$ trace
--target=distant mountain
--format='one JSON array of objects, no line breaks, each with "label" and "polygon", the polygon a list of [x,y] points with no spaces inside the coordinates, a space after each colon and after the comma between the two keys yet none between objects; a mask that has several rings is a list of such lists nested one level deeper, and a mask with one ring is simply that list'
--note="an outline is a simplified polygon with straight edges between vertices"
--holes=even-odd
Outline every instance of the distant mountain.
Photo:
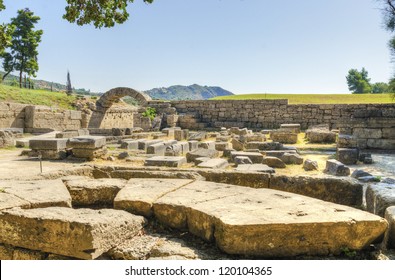
[{"label": "distant mountain", "polygon": [[154,99],[169,100],[205,100],[213,97],[222,96],[234,95],[233,93],[224,89],[220,87],[202,86],[195,84],[188,86],[183,86],[179,85],[171,86],[167,88],[161,87],[163,88],[156,88],[149,90],[145,91],[150,97]]}]

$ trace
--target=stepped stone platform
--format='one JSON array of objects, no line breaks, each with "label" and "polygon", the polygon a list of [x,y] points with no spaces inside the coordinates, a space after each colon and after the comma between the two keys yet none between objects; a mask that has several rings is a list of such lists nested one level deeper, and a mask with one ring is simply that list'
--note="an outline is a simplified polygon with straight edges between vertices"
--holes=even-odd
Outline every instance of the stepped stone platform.
[{"label": "stepped stone platform", "polygon": [[19,247],[47,252],[82,259],[94,259],[98,257],[109,250],[117,244],[136,235],[142,228],[145,222],[144,218],[130,214],[124,211],[109,209],[94,210],[88,209],[74,209],[62,207],[48,207],[50,208],[26,209],[15,208],[0,212],[0,243],[8,244]]}]

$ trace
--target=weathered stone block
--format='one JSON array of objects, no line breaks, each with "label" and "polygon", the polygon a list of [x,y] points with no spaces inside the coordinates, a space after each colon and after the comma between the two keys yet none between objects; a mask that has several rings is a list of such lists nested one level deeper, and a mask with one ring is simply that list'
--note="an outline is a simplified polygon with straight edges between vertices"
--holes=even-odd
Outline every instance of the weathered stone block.
[{"label": "weathered stone block", "polygon": [[107,154],[107,148],[105,147],[101,147],[103,148],[93,149],[85,149],[73,148],[72,152],[74,157],[79,158],[90,160],[92,160],[96,158],[99,158]]},{"label": "weathered stone block", "polygon": [[51,207],[47,208],[31,209],[25,210],[17,208],[0,212],[0,243],[4,243],[19,247],[84,259],[94,259],[98,257],[109,250],[117,244],[136,235],[142,228],[145,222],[144,218],[132,215],[124,211],[105,209],[98,210],[84,209],[74,209],[62,207]]},{"label": "weathered stone block", "polygon": [[391,206],[395,206],[395,184],[377,183],[379,184],[372,184],[367,187],[366,194],[366,206],[368,211],[377,215],[383,217],[387,208]]},{"label": "weathered stone block", "polygon": [[96,149],[104,147],[106,144],[106,137],[102,136],[80,136],[70,139],[67,143],[67,147],[75,149]]},{"label": "weathered stone block", "polygon": [[234,161],[234,158],[238,156],[245,156],[250,158],[253,163],[262,163],[263,159],[263,155],[261,153],[255,152],[245,152],[233,151],[235,152],[231,152],[231,160]]},{"label": "weathered stone block", "polygon": [[204,149],[210,149],[215,150],[216,142],[214,141],[204,141],[206,142],[202,142],[198,144],[198,147]]},{"label": "weathered stone block", "polygon": [[294,164],[299,165],[303,164],[303,157],[295,153],[287,153],[289,152],[285,153],[281,156],[281,160],[286,164]]},{"label": "weathered stone block", "polygon": [[337,147],[340,148],[353,148],[358,147],[357,140],[356,138],[351,135],[343,134],[339,134],[337,142]]},{"label": "weathered stone block", "polygon": [[268,165],[269,167],[276,168],[286,168],[286,164],[280,159],[276,157],[265,156],[263,159],[262,163]]},{"label": "weathered stone block", "polygon": [[309,160],[311,159],[306,159],[303,164],[303,168],[305,171],[309,171],[318,170],[318,165],[317,161]]},{"label": "weathered stone block", "polygon": [[140,140],[125,140],[121,142],[121,149],[136,150],[138,149],[139,145],[139,141],[142,141]]},{"label": "weathered stone block", "polygon": [[193,141],[188,141],[189,146],[189,150],[192,151],[194,151],[198,149],[198,141],[191,140]]},{"label": "weathered stone block", "polygon": [[60,139],[46,138],[43,138],[39,139],[31,139],[29,142],[29,147],[34,150],[53,150],[58,151],[66,149],[66,147],[68,139]]},{"label": "weathered stone block", "polygon": [[180,167],[181,165],[186,163],[186,159],[185,157],[167,156],[154,156],[156,157],[149,158],[145,160],[145,165],[148,166],[157,166],[176,167]]},{"label": "weathered stone block", "polygon": [[385,235],[384,242],[385,246],[390,249],[395,249],[395,206],[394,206],[386,208],[385,217],[389,225],[388,230],[387,230]]},{"label": "weathered stone block", "polygon": [[258,172],[268,173],[270,174],[275,173],[275,170],[265,164],[243,164],[245,165],[241,165],[237,166],[236,170],[239,171]]},{"label": "weathered stone block", "polygon": [[350,168],[346,166],[342,163],[336,160],[332,159],[331,160],[327,160],[326,164],[326,168],[324,171],[324,173],[337,176],[349,176],[350,174]]},{"label": "weathered stone block", "polygon": [[198,167],[203,168],[218,169],[222,169],[226,168],[229,164],[227,160],[223,159],[210,159],[208,160],[203,162],[197,165]]},{"label": "weathered stone block", "polygon": [[215,142],[215,149],[218,151],[223,151],[230,148],[230,144],[227,142]]},{"label": "weathered stone block", "polygon": [[122,190],[116,195],[114,202],[114,208],[122,210],[138,215],[142,215],[146,217],[152,216],[152,206],[155,201],[167,193],[179,189],[179,188],[192,182],[192,180],[184,179],[151,179],[147,178],[143,180],[139,179],[130,179]]},{"label": "weathered stone block", "polygon": [[362,128],[355,128],[353,131],[353,136],[357,138],[374,139],[378,139],[382,138],[382,130],[380,129]]},{"label": "weathered stone block", "polygon": [[79,178],[73,178],[70,180],[65,179],[64,181],[67,188],[70,194],[72,199],[72,203],[74,207],[91,207],[93,206],[110,207],[113,205],[114,199],[117,194],[126,184],[126,180],[110,178],[106,179],[93,179],[81,177]]},{"label": "weathered stone block", "polygon": [[186,156],[188,162],[194,162],[195,159],[201,157],[203,157],[214,158],[219,156],[219,152],[215,150],[207,149],[197,149],[199,150],[192,151],[187,153]]},{"label": "weathered stone block", "polygon": [[356,164],[359,158],[359,149],[342,148],[338,148],[337,151],[337,160],[344,164],[348,165],[352,164]]},{"label": "weathered stone block", "polygon": [[163,143],[163,140],[139,140],[138,143],[138,149],[140,150],[144,150],[146,151],[148,147],[148,146],[159,143]]},{"label": "weathered stone block", "polygon": [[26,181],[14,181],[8,180],[6,181],[0,181],[0,186],[3,192],[0,192],[0,209],[5,209],[14,207],[31,208],[38,208],[55,206],[64,207],[71,207],[71,197],[65,186],[61,180],[48,180]]},{"label": "weathered stone block", "polygon": [[363,185],[354,179],[346,178],[336,178],[329,176],[296,176],[272,175],[270,181],[270,188],[298,194],[323,200],[339,204],[351,206],[361,206],[363,197]]},{"label": "weathered stone block", "polygon": [[236,166],[237,166],[241,164],[253,164],[250,158],[245,156],[238,156],[234,158],[234,162]]},{"label": "weathered stone block", "polygon": [[285,144],[295,144],[297,143],[298,135],[299,134],[291,132],[278,130],[272,130],[270,134],[270,139],[275,142],[279,142]]},{"label": "weathered stone block", "polygon": [[290,131],[296,133],[300,133],[301,125],[299,124],[281,124],[280,127],[281,131],[282,130]]},{"label": "weathered stone block", "polygon": [[187,228],[190,232],[207,240],[216,242],[220,249],[229,254],[242,254],[269,257],[287,257],[301,255],[317,255],[340,254],[345,246],[350,249],[357,250],[364,248],[384,234],[388,223],[383,219],[374,215],[352,208],[294,194],[266,189],[255,189],[229,185],[204,182],[194,182],[173,192],[168,193],[155,202],[153,207],[155,215],[159,222],[174,228]]},{"label": "weathered stone block", "polygon": [[236,150],[237,151],[243,151],[244,149],[244,144],[238,140],[234,138],[233,137],[231,144],[232,142],[232,148]]},{"label": "weathered stone block", "polygon": [[395,150],[395,139],[368,139],[367,142],[367,147],[369,148],[376,149],[391,150]]},{"label": "weathered stone block", "polygon": [[163,156],[165,155],[166,147],[164,144],[165,143],[156,143],[158,144],[154,144],[147,147],[147,154],[154,154],[159,156]]}]

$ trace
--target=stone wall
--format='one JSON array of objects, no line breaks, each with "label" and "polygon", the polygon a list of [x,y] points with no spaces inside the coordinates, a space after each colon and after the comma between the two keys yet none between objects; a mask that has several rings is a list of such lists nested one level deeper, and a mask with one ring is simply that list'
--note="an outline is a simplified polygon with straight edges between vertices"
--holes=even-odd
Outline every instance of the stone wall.
[{"label": "stone wall", "polygon": [[0,103],[0,128],[11,128],[9,127],[24,128],[25,126],[25,109],[26,105],[13,103]]},{"label": "stone wall", "polygon": [[[312,125],[323,124],[329,124],[331,128],[337,128],[338,124],[344,122],[344,120],[356,119],[356,123],[360,121],[359,112],[366,111],[379,111],[384,116],[388,116],[388,124],[395,127],[395,104],[305,104],[289,105],[287,100],[210,100],[208,101],[175,101],[171,102],[171,106],[175,108],[180,120],[180,126],[184,128],[195,129],[200,129],[203,127],[246,127],[256,129],[269,128],[279,128],[281,124],[288,123],[300,123],[303,130]],[[183,123],[183,119],[188,119]],[[185,127],[188,122],[188,127]]]},{"label": "stone wall", "polygon": [[25,106],[25,131],[33,133],[39,132],[43,132],[51,130],[76,130],[82,128],[82,111],[67,110],[55,109],[45,106]]},{"label": "stone wall", "polygon": [[90,112],[91,114],[87,115],[85,123],[87,123],[87,128],[100,128],[104,129],[119,128],[130,128],[134,127],[134,117],[137,113],[137,108],[113,107],[106,110],[98,110]]}]

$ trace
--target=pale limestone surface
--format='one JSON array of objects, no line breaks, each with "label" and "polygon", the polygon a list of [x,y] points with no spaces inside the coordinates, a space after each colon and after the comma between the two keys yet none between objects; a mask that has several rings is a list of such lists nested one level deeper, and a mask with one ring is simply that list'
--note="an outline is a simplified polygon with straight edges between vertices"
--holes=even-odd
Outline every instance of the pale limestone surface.
[{"label": "pale limestone surface", "polygon": [[7,210],[0,212],[0,243],[8,244],[19,247],[83,259],[95,259],[112,248],[117,244],[136,235],[142,228],[145,222],[144,218],[130,214],[124,211],[108,209],[95,210],[87,209],[74,209],[62,207],[48,207],[50,208],[28,209],[27,210],[16,208]]},{"label": "pale limestone surface", "polygon": [[315,255],[339,254],[344,246],[356,251],[363,248],[384,234],[388,223],[380,217],[352,208],[289,193],[263,189],[252,189],[229,185],[204,182],[195,182],[174,192],[167,194],[154,203],[154,214],[159,221],[169,226],[182,229],[187,228],[190,232],[207,240],[215,240],[219,248],[228,254],[244,254],[271,257],[288,257],[302,254]]},{"label": "pale limestone surface", "polygon": [[[55,206],[66,207],[71,207],[71,197],[65,186],[61,180],[57,179],[58,180],[48,180],[26,181],[22,181],[0,180],[0,187],[5,194],[13,195],[12,203],[22,203],[21,207],[25,208],[34,208]],[[6,205],[11,202],[4,201],[1,205]],[[20,202],[16,202],[15,197],[19,198]],[[27,207],[26,202],[30,206]],[[0,206],[0,208],[4,208]]]},{"label": "pale limestone surface", "polygon": [[192,182],[192,180],[184,179],[130,179],[125,187],[119,192],[114,201],[114,208],[124,210],[129,212],[147,217],[152,215],[152,204],[161,197],[186,185]]}]

